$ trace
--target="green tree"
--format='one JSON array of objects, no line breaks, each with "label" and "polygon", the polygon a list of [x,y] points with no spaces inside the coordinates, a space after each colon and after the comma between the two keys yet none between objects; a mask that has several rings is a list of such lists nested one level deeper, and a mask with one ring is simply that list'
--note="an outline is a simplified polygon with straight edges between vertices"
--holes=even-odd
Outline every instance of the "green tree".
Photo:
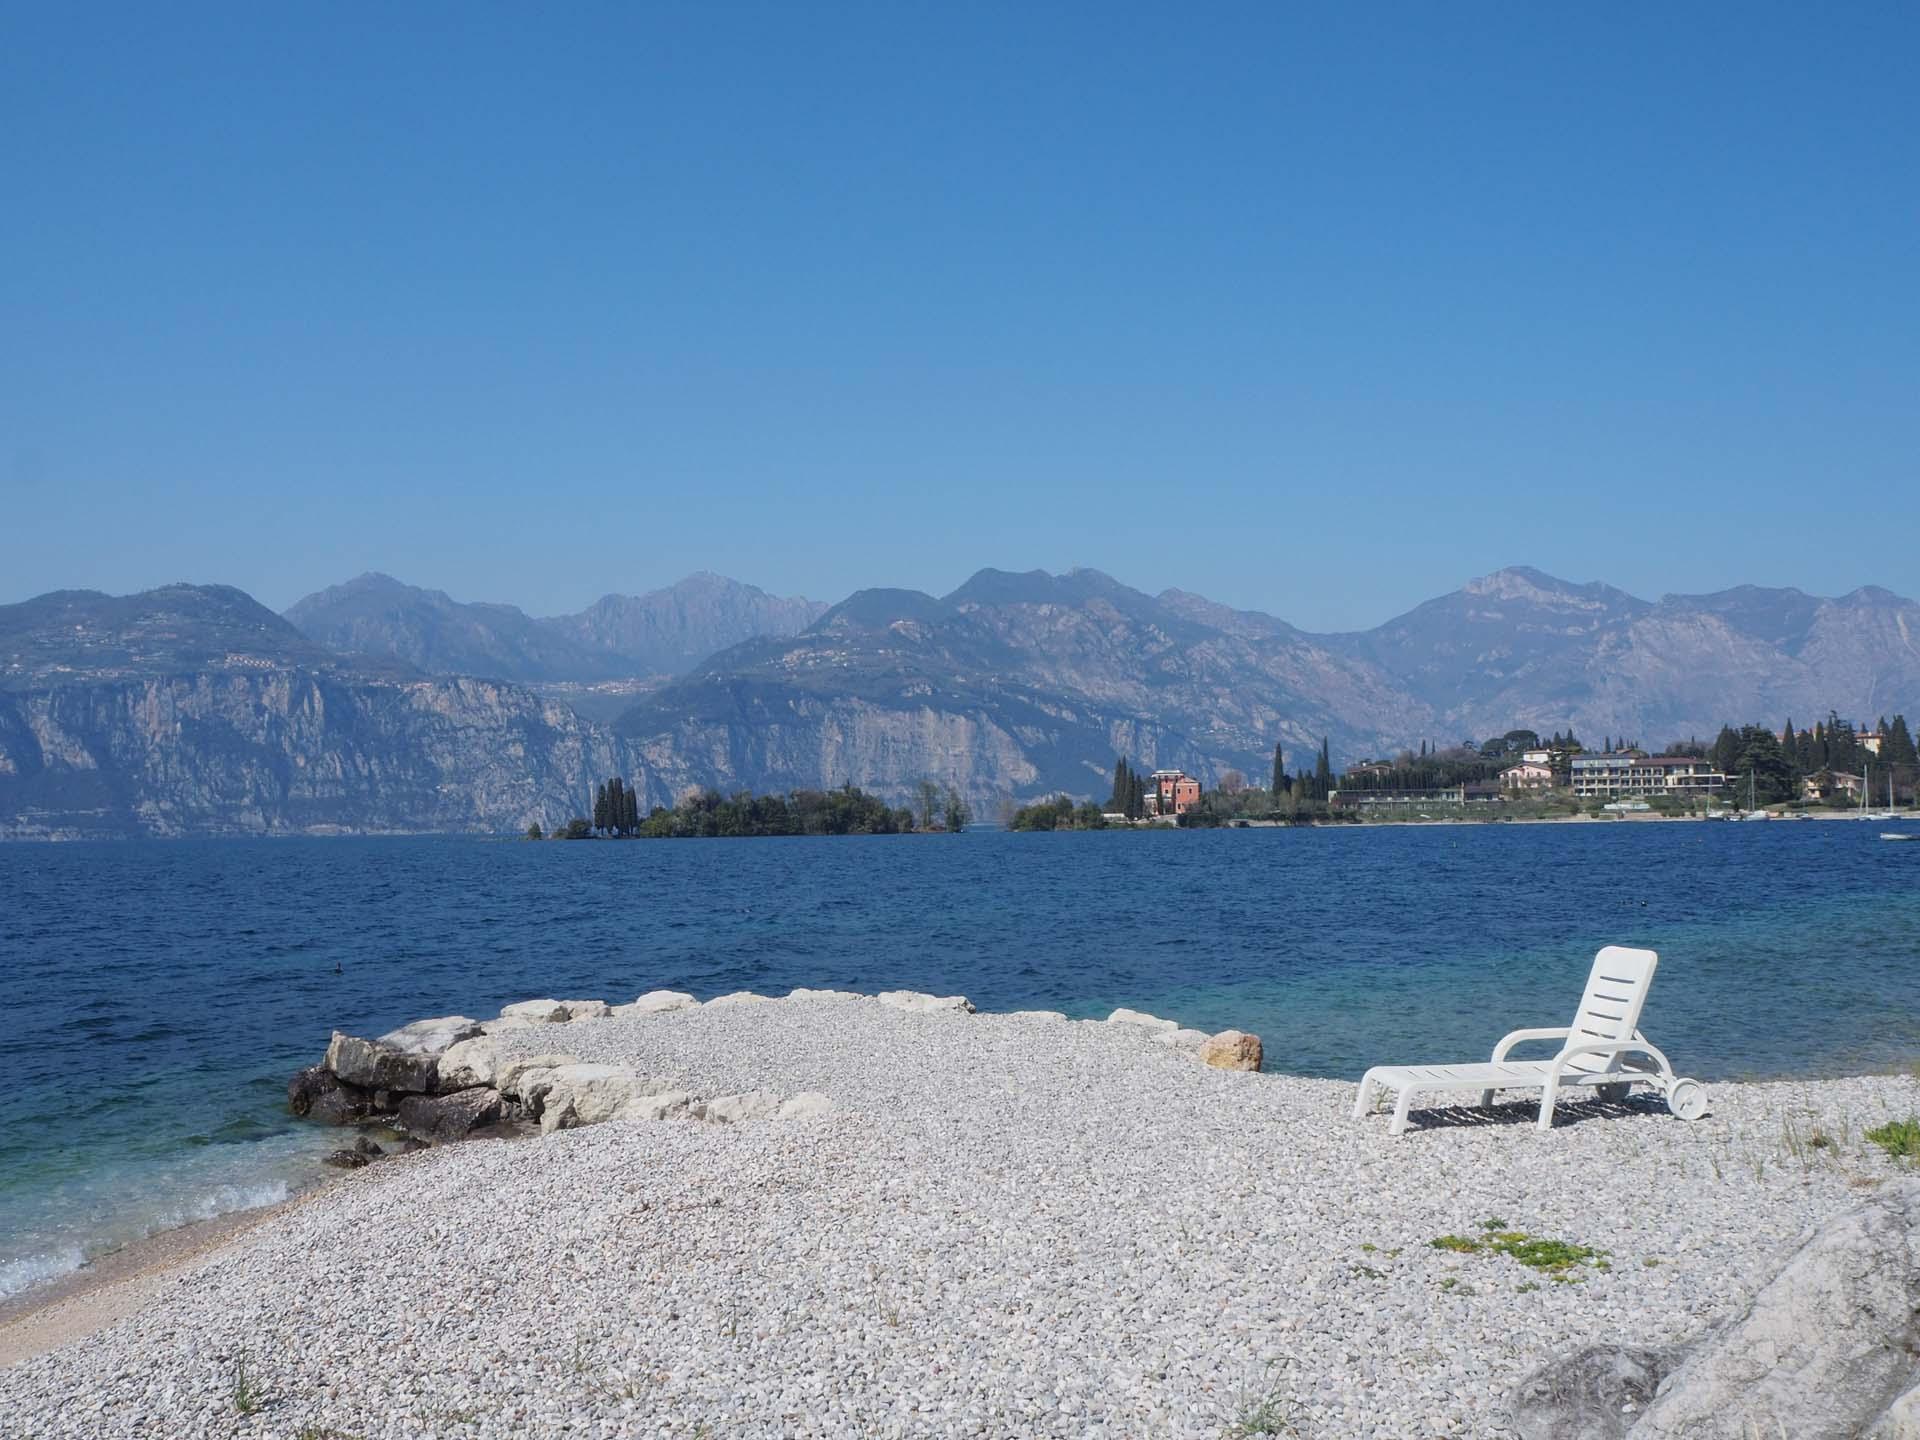
[{"label": "green tree", "polygon": [[1324,737],[1316,765],[1314,780],[1314,789],[1315,797],[1322,800],[1326,799],[1333,787],[1333,774],[1330,762],[1330,752],[1328,740]]},{"label": "green tree", "polygon": [[530,824],[525,834],[525,838],[529,840],[541,840],[545,838],[542,826],[536,821]]},{"label": "green tree", "polygon": [[1282,746],[1277,741],[1273,751],[1271,793],[1276,801],[1286,787],[1286,776]]},{"label": "green tree", "polygon": [[1920,763],[1920,755],[1916,755],[1916,746],[1903,713],[1895,714],[1886,728],[1882,754],[1888,764],[1900,766],[1913,766]]},{"label": "green tree", "polygon": [[949,833],[958,833],[966,829],[972,822],[972,812],[964,799],[956,789],[950,786],[945,790],[944,809],[945,827]]},{"label": "green tree", "polygon": [[1132,800],[1131,768],[1123,755],[1117,759],[1114,774],[1113,787],[1108,809],[1115,812],[1128,813]]},{"label": "green tree", "polygon": [[592,827],[595,831],[604,832],[610,828],[611,818],[609,786],[602,781],[596,788],[592,818]]},{"label": "green tree", "polygon": [[924,830],[931,830],[941,803],[941,790],[939,785],[930,778],[923,777],[915,784],[914,801],[920,828]]}]

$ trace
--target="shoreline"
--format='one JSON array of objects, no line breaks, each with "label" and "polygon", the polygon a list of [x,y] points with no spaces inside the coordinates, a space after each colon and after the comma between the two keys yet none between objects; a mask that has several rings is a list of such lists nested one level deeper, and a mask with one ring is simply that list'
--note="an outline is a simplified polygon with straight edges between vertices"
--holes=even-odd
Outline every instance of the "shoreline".
[{"label": "shoreline", "polygon": [[[1579,1344],[1596,1311],[1632,1313],[1682,1339],[1742,1305],[1807,1233],[1902,1171],[1862,1139],[1863,1129],[1920,1106],[1915,1075],[1714,1082],[1704,1121],[1678,1122],[1656,1101],[1568,1103],[1551,1133],[1535,1132],[1528,1106],[1423,1109],[1397,1139],[1379,1116],[1352,1119],[1352,1082],[1210,1068],[1187,1033],[1147,1016],[1075,1021],[1053,1012],[969,1013],[959,999],[802,990],[784,1000],[745,994],[502,1028],[485,1037],[503,1069],[577,1055],[577,1069],[655,1077],[644,1110],[583,1118],[532,1141],[469,1140],[382,1160],[277,1204],[156,1234],[0,1305],[0,1407],[38,1436],[434,1433],[435,1416],[467,1415],[479,1440],[572,1427],[668,1434],[926,1433],[927,1418],[989,1434],[1218,1434],[1256,1403],[1284,1404],[1310,1433],[1511,1436],[1499,1408],[1522,1372]],[[1618,1257],[1563,1284],[1542,1284],[1509,1261],[1446,1253],[1433,1238],[1469,1232],[1488,1218]],[[239,1422],[230,1399],[238,1363],[268,1401],[260,1420]],[[1449,1344],[1460,1325],[1516,1336],[1494,1353]],[[1588,1200],[1601,1175],[1624,1181],[1606,1207]],[[387,1365],[354,1363],[378,1333]]]},{"label": "shoreline", "polygon": [[203,1260],[217,1257],[249,1232],[321,1195],[331,1185],[325,1181],[282,1201],[159,1230],[87,1260],[78,1268],[0,1300],[0,1369],[68,1346],[137,1313],[157,1292],[163,1281]]}]

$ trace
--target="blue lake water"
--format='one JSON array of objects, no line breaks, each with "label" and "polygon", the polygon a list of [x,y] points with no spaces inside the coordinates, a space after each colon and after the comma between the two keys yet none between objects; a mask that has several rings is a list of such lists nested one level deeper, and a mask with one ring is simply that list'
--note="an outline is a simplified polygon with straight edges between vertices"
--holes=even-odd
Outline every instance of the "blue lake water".
[{"label": "blue lake water", "polygon": [[781,993],[794,986],[965,992],[983,1011],[1045,1006],[1088,1017],[1129,1004],[1208,1030],[1237,1026],[1263,1035],[1269,1069],[1354,1079],[1372,1061],[1477,1058],[1509,1027],[1566,1023],[1595,948],[1610,941],[1656,947],[1663,959],[1643,1026],[1684,1071],[1706,1079],[1881,1070],[1920,1058],[1920,845],[1880,844],[1873,822],[1444,827],[558,844],[415,838],[0,847],[0,1297],[156,1229],[274,1199],[313,1181],[338,1134],[293,1121],[283,1110],[286,1077],[319,1057],[333,1028],[371,1035],[427,1014],[493,1015],[502,1004],[540,994],[628,1000],[650,988]]}]

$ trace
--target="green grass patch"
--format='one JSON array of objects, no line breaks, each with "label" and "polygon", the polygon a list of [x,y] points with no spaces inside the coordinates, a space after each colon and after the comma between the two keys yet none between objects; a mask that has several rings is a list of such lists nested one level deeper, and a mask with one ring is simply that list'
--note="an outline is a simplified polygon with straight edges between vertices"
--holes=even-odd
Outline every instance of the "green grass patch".
[{"label": "green grass patch", "polygon": [[1478,1239],[1450,1234],[1437,1237],[1428,1242],[1431,1248],[1455,1254],[1495,1253],[1504,1255],[1522,1265],[1557,1277],[1578,1267],[1606,1270],[1611,1268],[1604,1251],[1566,1241],[1529,1235],[1525,1232],[1502,1228],[1504,1221],[1490,1220],[1483,1223],[1484,1234]]},{"label": "green grass patch", "polygon": [[1891,1158],[1920,1161],[1920,1119],[1910,1118],[1902,1121],[1892,1121],[1865,1132],[1865,1138],[1885,1151]]}]

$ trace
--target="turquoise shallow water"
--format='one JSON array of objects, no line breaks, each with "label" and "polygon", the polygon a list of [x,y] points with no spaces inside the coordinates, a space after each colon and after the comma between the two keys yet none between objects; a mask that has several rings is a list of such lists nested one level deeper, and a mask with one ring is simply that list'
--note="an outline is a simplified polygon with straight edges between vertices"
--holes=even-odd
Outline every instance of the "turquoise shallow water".
[{"label": "turquoise shallow water", "polygon": [[1663,954],[1644,1027],[1684,1071],[1707,1079],[1862,1072],[1920,1059],[1920,845],[1882,844],[1874,822],[1751,825],[1639,824],[872,838],[569,845],[410,839],[0,847],[0,1296],[77,1265],[90,1253],[182,1221],[272,1200],[311,1182],[333,1137],[285,1116],[285,1078],[319,1056],[333,1027],[372,1034],[426,1014],[490,1015],[509,1001],[545,993],[627,999],[656,985],[707,994],[810,986],[962,992],[989,1011],[1040,1006],[1091,1016],[1128,1004],[1211,1030],[1235,1025],[1263,1035],[1269,1069],[1352,1079],[1373,1061],[1477,1058],[1509,1027],[1566,1022],[1595,948],[1609,942],[1649,945]]}]

